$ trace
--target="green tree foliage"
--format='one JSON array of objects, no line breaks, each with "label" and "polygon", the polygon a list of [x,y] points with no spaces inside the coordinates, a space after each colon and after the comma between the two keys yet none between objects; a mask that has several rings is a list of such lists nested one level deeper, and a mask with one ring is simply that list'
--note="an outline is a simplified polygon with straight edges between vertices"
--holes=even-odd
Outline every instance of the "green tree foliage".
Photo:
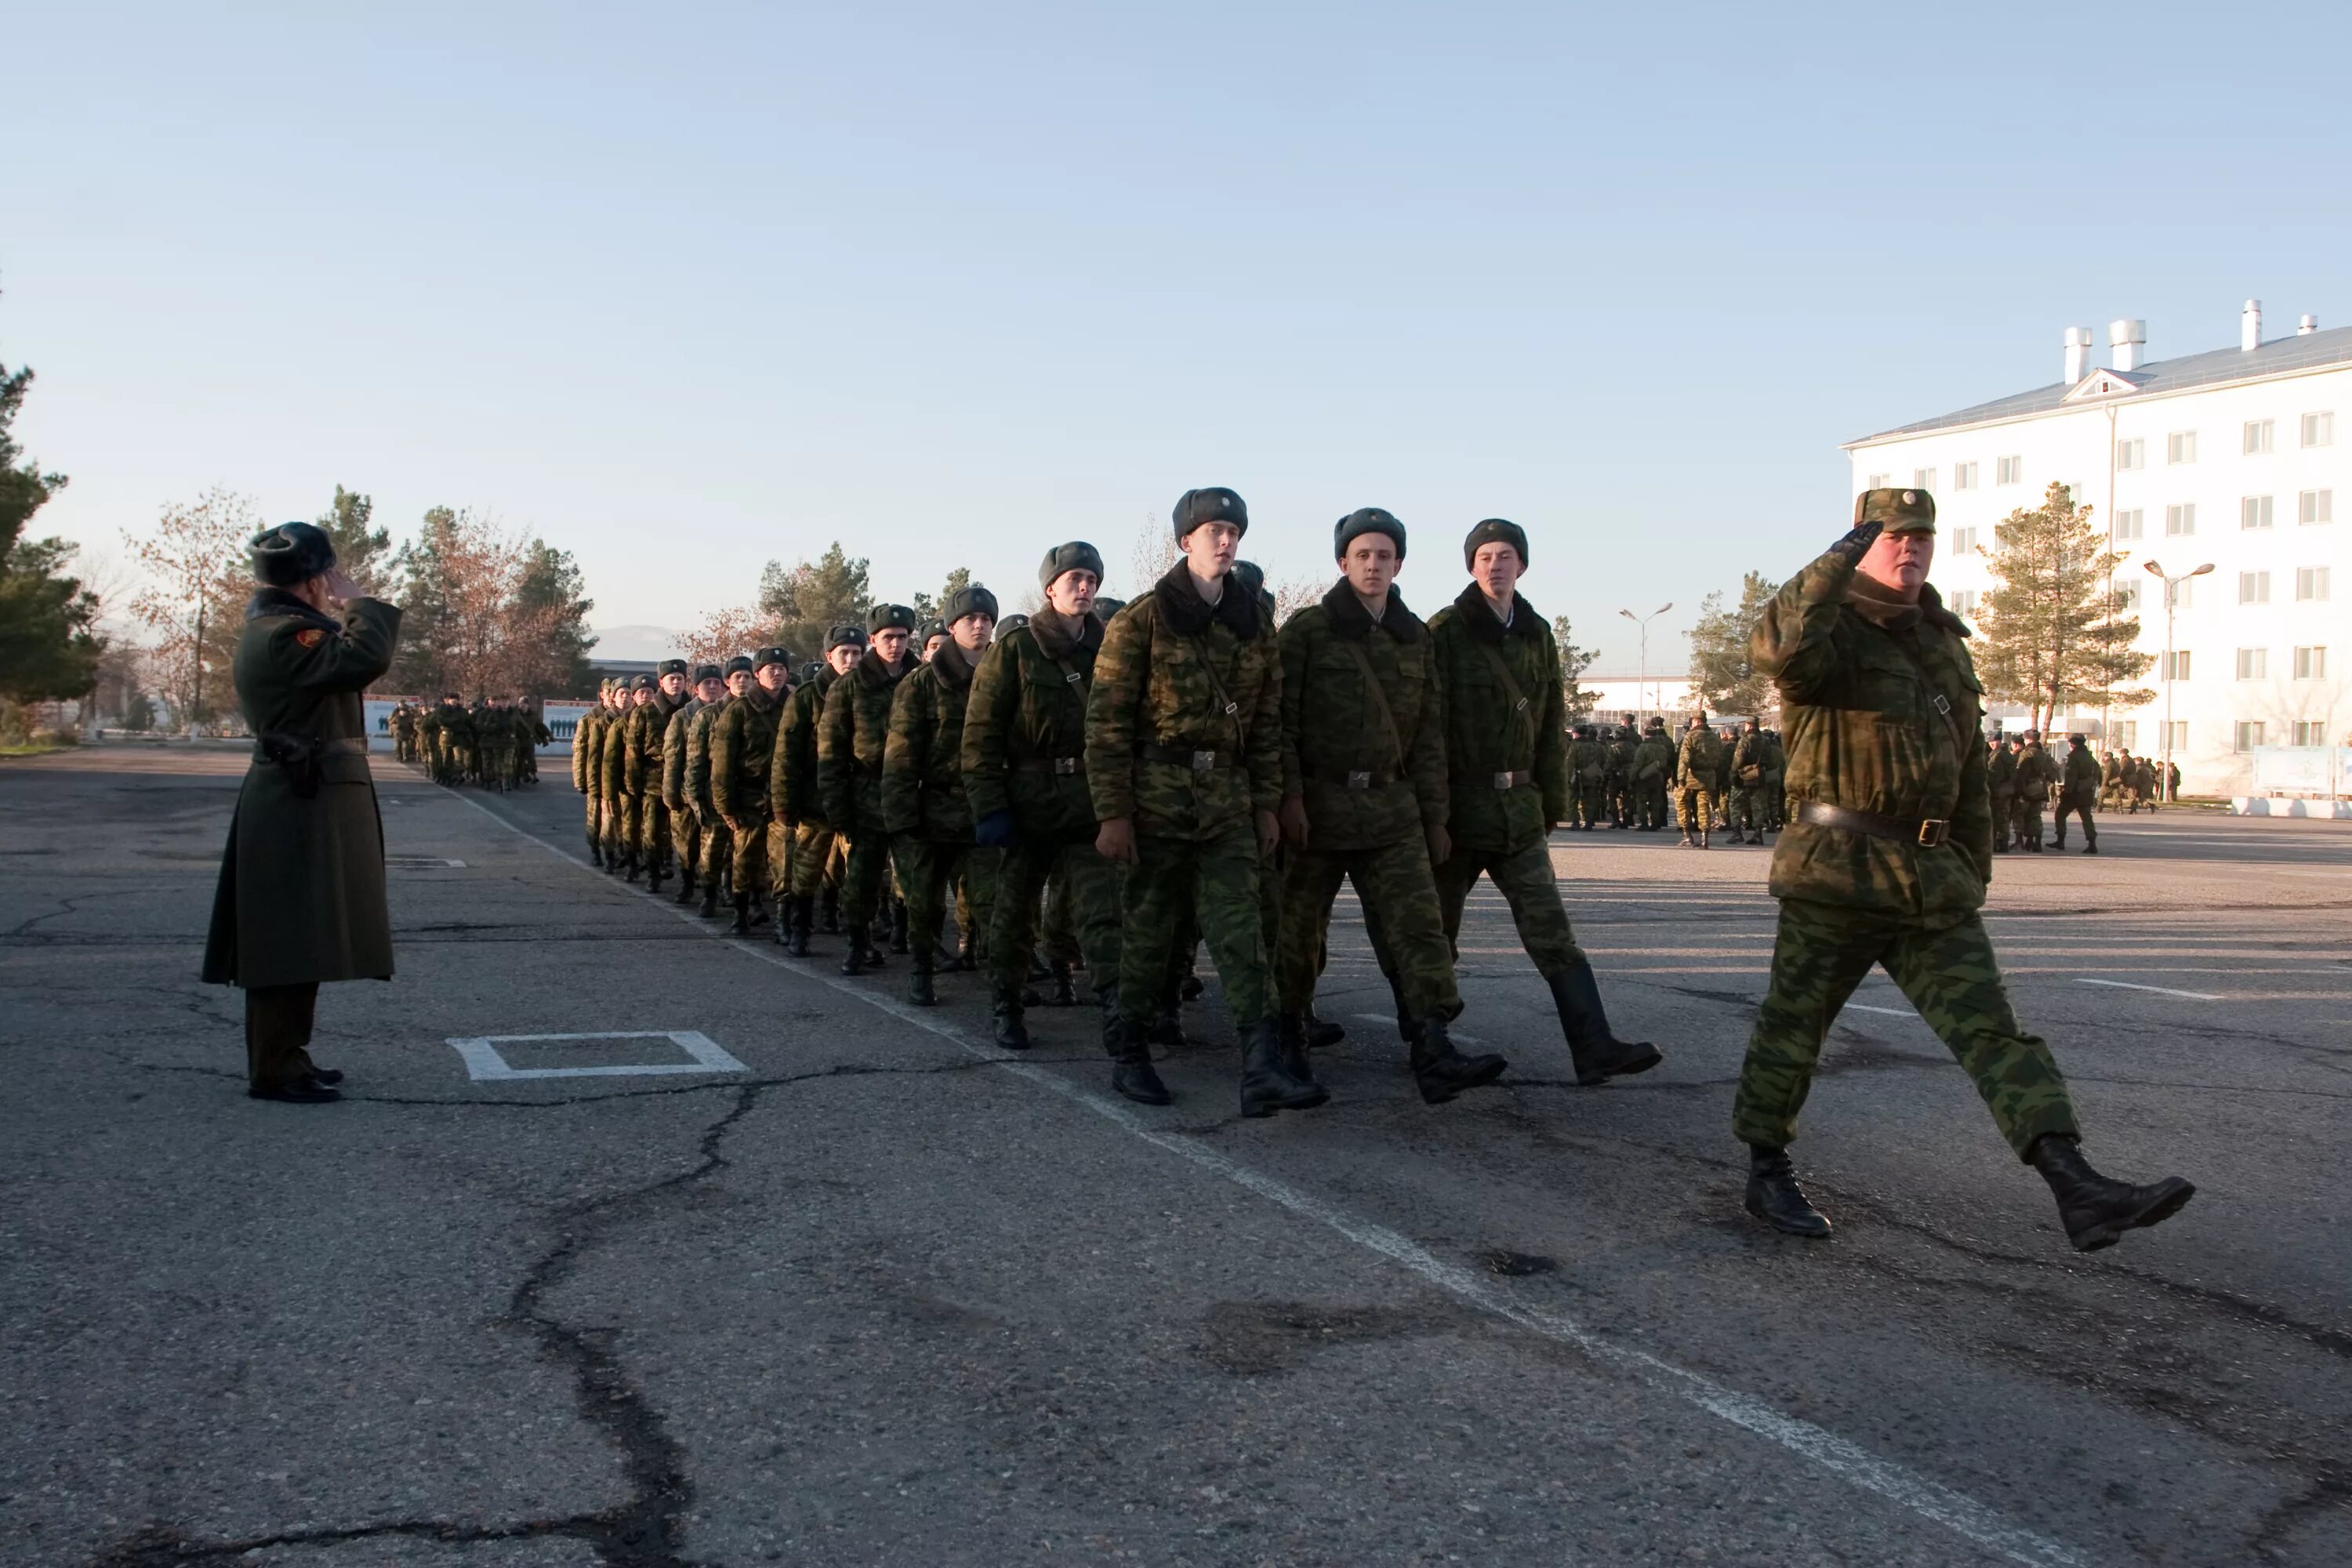
[{"label": "green tree foliage", "polygon": [[533,537],[527,545],[521,580],[516,593],[516,607],[526,624],[540,626],[546,663],[538,695],[583,698],[593,696],[596,685],[588,657],[597,639],[587,628],[586,618],[595,603],[586,596],[584,578],[572,554]]},{"label": "green tree foliage", "polygon": [[430,698],[451,690],[469,700],[477,696],[584,694],[593,689],[584,658],[594,640],[583,620],[591,606],[580,572],[569,553],[499,527],[491,519],[472,510],[436,507],[425,513],[416,538],[403,545],[392,563],[399,574],[404,616],[399,650],[388,683],[393,689]]},{"label": "green tree foliage", "polygon": [[373,593],[387,587],[394,554],[389,530],[372,526],[373,503],[371,496],[347,490],[338,484],[331,506],[315,520],[333,542],[339,569],[363,590]]},{"label": "green tree foliage", "polygon": [[2038,508],[2017,510],[1995,528],[1995,547],[1987,563],[1996,584],[1985,596],[1975,662],[1989,695],[2028,706],[2037,729],[2056,723],[2070,702],[2092,697],[2126,709],[2150,701],[2152,691],[2127,685],[2149,672],[2156,657],[2136,651],[2138,618],[2125,615],[2111,579],[2124,555],[2105,549],[2105,541],[2092,526],[2092,508],[2075,503],[2067,486],[2053,482]]},{"label": "green tree foliage", "polygon": [[1695,692],[1709,713],[1751,715],[1761,713],[1775,701],[1771,683],[1755,670],[1749,653],[1751,632],[1779,589],[1779,584],[1752,570],[1744,575],[1740,598],[1736,607],[1727,608],[1723,592],[1709,593],[1701,602],[1699,618],[1688,635],[1691,652],[1689,676]]},{"label": "green tree foliage", "polygon": [[758,609],[771,635],[803,658],[818,658],[827,628],[836,624],[862,621],[872,602],[867,559],[848,557],[836,540],[814,563],[803,560],[788,569],[776,561],[768,562],[761,576]]},{"label": "green tree foliage", "polygon": [[62,570],[77,547],[57,537],[27,541],[23,534],[32,517],[68,481],[63,474],[45,473],[21,451],[12,427],[34,377],[30,369],[0,367],[0,699],[21,702],[76,698],[91,689],[103,640],[92,630],[100,610],[97,597]]},{"label": "green tree foliage", "polygon": [[942,617],[946,602],[957,593],[971,585],[971,573],[968,567],[957,567],[948,574],[941,589],[936,596],[920,593],[915,595],[908,605],[919,623]]},{"label": "green tree foliage", "polygon": [[1580,677],[1596,658],[1595,650],[1583,648],[1574,644],[1570,616],[1556,616],[1552,623],[1559,651],[1565,710],[1571,720],[1581,720],[1589,716],[1601,693],[1580,686]]}]

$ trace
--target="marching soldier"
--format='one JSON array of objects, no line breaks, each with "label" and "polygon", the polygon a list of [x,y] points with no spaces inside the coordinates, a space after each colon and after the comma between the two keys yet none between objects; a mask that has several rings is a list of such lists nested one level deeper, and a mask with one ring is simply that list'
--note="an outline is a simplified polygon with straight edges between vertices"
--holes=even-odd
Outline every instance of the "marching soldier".
[{"label": "marching soldier", "polygon": [[394,737],[396,760],[404,763],[413,763],[417,759],[416,738],[419,712],[415,705],[404,700],[396,705],[390,717]]},{"label": "marching soldier", "polygon": [[[1228,488],[1185,491],[1171,516],[1181,559],[1115,619],[1106,632],[1088,704],[1086,763],[1102,855],[1126,865],[1118,992],[1122,1032],[1139,1041],[1152,1026],[1160,990],[1170,976],[1179,921],[1187,900],[1208,943],[1244,1049],[1240,1100],[1245,1117],[1322,1105],[1328,1092],[1291,1074],[1267,994],[1269,963],[1259,901],[1261,864],[1276,848],[1282,793],[1280,665],[1271,621],[1248,588],[1231,580],[1234,557],[1248,520],[1244,500]],[[1160,1104],[1169,1097],[1147,1062],[1130,1062],[1118,1088],[1129,1098]]]},{"label": "marching soldier", "polygon": [[2014,773],[2013,835],[2017,847],[2032,853],[2042,853],[2046,847],[2042,836],[2042,814],[2052,787],[2061,777],[2060,766],[2044,751],[2038,730],[2024,731]]},{"label": "marching soldier", "polygon": [[593,763],[599,773],[604,805],[604,825],[605,868],[610,875],[625,875],[633,881],[636,873],[635,826],[625,788],[625,734],[628,720],[635,708],[652,698],[652,677],[641,674],[616,686],[613,716],[598,732],[598,752]]},{"label": "marching soldier", "polygon": [[552,733],[544,721],[543,713],[529,705],[525,699],[518,694],[509,700],[516,723],[516,764],[515,784],[539,783],[537,748],[552,741]]},{"label": "marching soldier", "polygon": [[700,871],[702,900],[698,913],[706,920],[716,916],[723,889],[731,902],[735,839],[714,787],[710,736],[729,706],[753,687],[753,660],[747,655],[735,655],[721,667],[722,695],[695,717],[688,731],[684,788],[702,833]]},{"label": "marching soldier", "polygon": [[1702,716],[1691,717],[1678,750],[1675,769],[1682,847],[1708,847],[1709,832],[1717,812],[1717,775],[1722,760],[1722,746]]},{"label": "marching soldier", "polygon": [[1605,810],[1606,751],[1600,742],[1594,725],[1586,723],[1574,726],[1574,739],[1568,743],[1567,753],[1571,783],[1571,816],[1568,826],[1583,831],[1594,830]]},{"label": "marching soldier", "polygon": [[1730,822],[1735,844],[1762,845],[1762,796],[1764,791],[1766,750],[1759,719],[1750,716],[1734,743],[1731,755],[1732,801]]},{"label": "marching soldier", "polygon": [[731,879],[734,934],[745,934],[770,918],[762,909],[754,920],[754,909],[767,885],[768,824],[771,818],[770,774],[782,713],[788,694],[792,659],[789,650],[771,646],[753,656],[751,679],[742,695],[730,701],[711,730],[709,744],[711,787],[715,802],[729,828],[732,850]]},{"label": "marching soldier", "polygon": [[1405,526],[1383,509],[1365,507],[1339,521],[1334,551],[1343,574],[1319,602],[1294,613],[1277,634],[1282,662],[1282,829],[1286,849],[1276,973],[1285,1063],[1292,1079],[1314,1085],[1305,1045],[1331,906],[1343,878],[1354,882],[1369,924],[1380,931],[1382,965],[1398,993],[1418,1089],[1428,1104],[1449,1102],[1463,1090],[1492,1083],[1508,1066],[1500,1055],[1465,1058],[1451,1043],[1447,1029],[1463,1008],[1432,868],[1452,855],[1442,692],[1431,635],[1391,585],[1405,554]]},{"label": "marching soldier", "polygon": [[1775,854],[1769,889],[1781,904],[1769,983],[1747,1052],[1734,1112],[1734,1133],[1751,1149],[1747,1211],[1788,1234],[1823,1238],[1832,1227],[1800,1188],[1788,1156],[1826,1028],[1871,968],[1882,965],[1967,1069],[2011,1148],[2049,1183],[2072,1244],[2084,1252],[2112,1245],[2126,1229],[2157,1224],[2182,1207],[2195,1189],[2179,1177],[2140,1187],[2103,1177],[2084,1161],[2071,1098],[2047,1045],[2019,1028],[1980,913],[1991,868],[1981,689],[1966,646],[1969,630],[1925,582],[1934,552],[1934,503],[1925,490],[1870,489],[1856,500],[1854,529],[1783,585],[1751,636],[1753,666],[1779,685],[1790,737],[1791,792],[1801,804]]},{"label": "marching soldier", "polygon": [[2054,822],[2054,847],[2062,852],[2065,847],[2067,817],[2071,812],[2080,820],[2085,840],[2084,854],[2098,854],[2094,812],[2101,783],[2100,766],[2091,752],[2084,734],[2075,732],[2068,736],[2070,748],[2063,763]]},{"label": "marching soldier", "polygon": [[1998,737],[1989,755],[1987,773],[1989,800],[1991,816],[1992,850],[1995,854],[2011,851],[2014,826],[2017,759],[2011,738],[2004,732]]},{"label": "marching soldier", "polygon": [[575,722],[572,742],[572,773],[574,790],[583,797],[586,819],[585,831],[592,864],[604,866],[602,823],[602,778],[594,760],[600,755],[600,731],[611,716],[611,702],[614,682],[608,679],[600,683],[597,705],[581,715]]},{"label": "marching soldier", "polygon": [[623,730],[624,784],[635,829],[635,853],[646,869],[648,891],[657,895],[662,889],[672,832],[663,791],[666,741],[672,718],[687,700],[688,664],[681,658],[668,658],[657,665],[656,683],[646,700],[633,710]]},{"label": "marching soldier", "polygon": [[368,756],[363,693],[393,663],[401,616],[399,607],[365,596],[337,569],[331,542],[316,525],[293,521],[256,535],[249,546],[258,588],[247,608],[233,666],[233,683],[257,752],[239,793],[224,854],[202,966],[202,980],[243,988],[249,1096],[303,1104],[335,1100],[342,1072],[317,1065],[307,1053],[320,983],[392,976],[394,963],[380,819]]},{"label": "marching soldier", "polygon": [[485,703],[475,713],[478,754],[480,770],[479,783],[487,789],[504,794],[513,767],[514,727],[510,712],[497,703]]},{"label": "marching soldier", "polygon": [[1605,787],[1612,828],[1628,831],[1634,826],[1636,805],[1633,796],[1633,776],[1638,741],[1633,714],[1626,714],[1623,722],[1605,738],[1608,761]]},{"label": "marching soldier", "polygon": [[877,605],[867,616],[868,649],[829,691],[818,741],[820,795],[827,820],[849,839],[849,860],[842,897],[842,914],[848,940],[841,973],[855,975],[883,961],[873,941],[873,923],[889,889],[889,833],[882,813],[880,784],[891,706],[898,684],[919,665],[908,647],[916,623],[912,611],[903,605]]},{"label": "marching soldier", "polygon": [[808,667],[813,673],[793,693],[779,728],[771,775],[772,811],[789,833],[791,878],[789,907],[779,914],[780,939],[792,956],[807,957],[817,898],[828,877],[836,834],[825,812],[820,785],[819,735],[832,686],[859,662],[866,648],[866,635],[858,625],[838,625],[827,634],[824,662]]},{"label": "marching soldier", "polygon": [[1762,731],[1764,746],[1764,790],[1765,826],[1768,831],[1776,833],[1785,828],[1785,795],[1786,752],[1782,740],[1777,730],[1767,729]]},{"label": "marching soldier", "polygon": [[898,683],[893,698],[879,792],[884,826],[892,837],[898,876],[907,904],[912,975],[908,999],[916,1005],[935,1005],[934,973],[946,913],[960,879],[970,870],[973,902],[983,914],[992,902],[1000,849],[973,847],[974,822],[961,773],[963,737],[974,672],[990,645],[999,605],[986,587],[972,584],[950,594],[941,607],[947,636],[925,663]]},{"label": "marching soldier", "polygon": [[[1588,1087],[1656,1066],[1664,1055],[1650,1043],[1620,1041],[1612,1032],[1591,963],[1575,941],[1551,865],[1549,835],[1567,816],[1569,797],[1556,638],[1548,621],[1516,588],[1529,559],[1527,535],[1515,522],[1489,518],[1470,530],[1463,550],[1472,583],[1429,623],[1444,701],[1450,784],[1448,828],[1452,849],[1434,872],[1446,936],[1457,944],[1468,892],[1483,873],[1504,897],[1521,942],[1551,992],[1579,1083]],[[1653,737],[1658,751],[1671,754],[1661,731]],[[1655,785],[1663,812],[1663,784]]]},{"label": "marching soldier", "polygon": [[2119,753],[2116,751],[2104,752],[2099,759],[2098,804],[2099,810],[2112,812],[2123,806],[2131,761],[2126,748]]},{"label": "marching soldier", "polygon": [[681,905],[693,903],[698,888],[703,827],[698,816],[696,801],[687,786],[691,732],[698,716],[727,695],[719,665],[704,663],[694,669],[691,695],[672,712],[663,737],[660,792],[670,826],[671,848],[678,868],[681,885],[674,901]]},{"label": "marching soldier", "polygon": [[1642,831],[1662,831],[1671,821],[1667,793],[1676,764],[1676,749],[1667,734],[1663,717],[1652,716],[1635,750],[1634,784]]}]

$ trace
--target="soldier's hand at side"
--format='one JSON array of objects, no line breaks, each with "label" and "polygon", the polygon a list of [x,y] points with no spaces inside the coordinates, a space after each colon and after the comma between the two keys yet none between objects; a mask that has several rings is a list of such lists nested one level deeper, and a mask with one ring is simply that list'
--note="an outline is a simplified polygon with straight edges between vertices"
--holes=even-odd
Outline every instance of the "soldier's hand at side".
[{"label": "soldier's hand at side", "polygon": [[1282,805],[1279,816],[1279,827],[1282,837],[1293,848],[1304,850],[1308,843],[1309,828],[1302,796],[1286,796]]},{"label": "soldier's hand at side", "polygon": [[1282,838],[1282,829],[1275,813],[1262,810],[1255,813],[1259,854],[1262,860],[1270,858],[1278,847]]},{"label": "soldier's hand at side", "polygon": [[1097,852],[1111,860],[1132,864],[1138,858],[1131,821],[1126,818],[1113,818],[1100,823],[1096,846]]},{"label": "soldier's hand at side", "polygon": [[1883,531],[1884,523],[1876,519],[1857,525],[1831,547],[1831,552],[1842,555],[1852,564],[1858,564]]},{"label": "soldier's hand at side", "polygon": [[1431,826],[1426,836],[1433,869],[1450,859],[1453,847],[1449,831],[1443,824]]}]

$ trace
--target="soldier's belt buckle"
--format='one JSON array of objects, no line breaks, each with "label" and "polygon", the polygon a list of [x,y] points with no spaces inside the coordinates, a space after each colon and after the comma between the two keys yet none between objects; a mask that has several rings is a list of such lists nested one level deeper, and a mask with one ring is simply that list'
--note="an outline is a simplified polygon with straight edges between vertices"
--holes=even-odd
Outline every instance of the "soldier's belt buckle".
[{"label": "soldier's belt buckle", "polygon": [[1940,846],[1948,840],[1949,822],[1945,819],[1927,819],[1921,822],[1916,842],[1922,847],[1931,847]]},{"label": "soldier's belt buckle", "polygon": [[1194,751],[1192,754],[1192,770],[1197,773],[1206,773],[1213,771],[1216,765],[1217,753],[1213,751]]},{"label": "soldier's belt buckle", "polygon": [[1493,774],[1491,786],[1499,790],[1507,790],[1515,787],[1515,774],[1507,771]]},{"label": "soldier's belt buckle", "polygon": [[1347,784],[1349,788],[1356,790],[1364,790],[1371,787],[1372,774],[1367,771],[1351,771],[1347,775]]}]

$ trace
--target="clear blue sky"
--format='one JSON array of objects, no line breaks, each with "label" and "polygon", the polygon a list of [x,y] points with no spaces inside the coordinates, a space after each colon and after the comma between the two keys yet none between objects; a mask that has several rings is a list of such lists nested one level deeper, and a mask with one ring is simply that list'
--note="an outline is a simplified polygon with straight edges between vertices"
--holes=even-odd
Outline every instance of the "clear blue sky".
[{"label": "clear blue sky", "polygon": [[[1847,437],[2058,378],[2063,327],[2145,316],[2155,357],[2233,343],[2242,299],[2261,296],[2274,327],[2352,319],[2343,74],[2352,9],[2317,6],[1575,8],[1552,5],[348,6],[79,4],[20,8],[8,23],[7,195],[0,218],[0,358],[40,374],[21,432],[72,483],[41,523],[100,547],[212,483],[249,492],[271,519],[315,514],[339,482],[371,493],[398,531],[433,503],[484,507],[576,552],[604,623],[690,624],[704,607],[750,599],[760,564],[845,541],[893,597],[933,587],[958,563],[1017,599],[1047,543],[1090,537],[1122,575],[1137,530],[1190,484],[1233,484],[1253,507],[1248,551],[1279,578],[1328,574],[1330,521],[1358,505],[1386,505],[1412,530],[1403,592],[1424,613],[1459,590],[1461,534],[1496,513],[1534,535],[1529,598],[1629,668],[1634,642],[1617,608],[1686,610],[1751,567],[1782,576],[1843,526]],[[1679,663],[1679,639],[1653,635],[1653,662]]]}]

